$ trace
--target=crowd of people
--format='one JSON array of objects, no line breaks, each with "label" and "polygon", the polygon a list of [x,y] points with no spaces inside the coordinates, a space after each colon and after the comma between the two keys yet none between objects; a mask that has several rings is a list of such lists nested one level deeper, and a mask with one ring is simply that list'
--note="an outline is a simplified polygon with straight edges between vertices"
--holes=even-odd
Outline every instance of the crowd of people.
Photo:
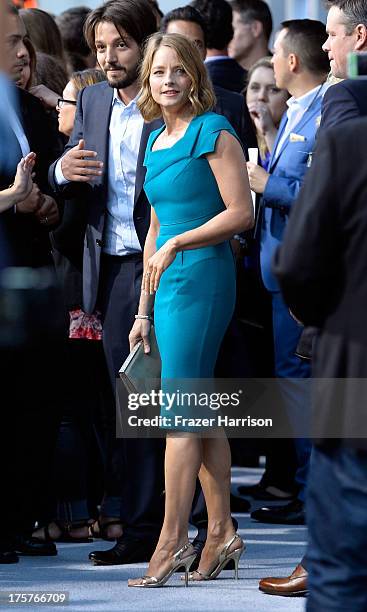
[{"label": "crowd of people", "polygon": [[[0,505],[0,563],[17,563],[20,555],[57,555],[57,542],[91,542],[97,537],[113,542],[113,547],[88,554],[95,566],[150,562],[145,576],[128,581],[130,587],[159,587],[181,568],[186,582],[216,579],[222,570],[233,568],[238,579],[238,564],[245,547],[232,514],[250,510],[249,498],[279,503],[254,510],[250,517],[259,523],[308,524],[308,551],[290,576],[261,578],[259,588],[266,594],[291,596],[309,593],[307,610],[366,610],[366,451],[363,412],[364,372],[366,340],[363,322],[366,288],[363,232],[367,178],[363,163],[367,108],[367,80],[347,78],[347,54],[367,51],[367,0],[326,0],[327,22],[299,18],[282,22],[271,47],[272,12],[264,0],[197,0],[162,15],[156,0],[109,0],[94,10],[81,6],[56,16],[35,8],[17,9],[11,0],[2,0],[3,22],[0,31],[0,174],[1,292],[15,291],[20,308],[1,312],[0,349],[6,357],[4,384],[14,401],[4,412],[1,480],[8,499]],[[149,354],[153,322],[160,354],[162,391],[170,391],[171,380],[275,378],[286,423],[291,427],[306,415],[317,414],[317,441],[298,434],[284,439],[229,440],[221,429],[208,436],[188,426],[167,427],[165,438],[116,436],[116,384],[121,366],[139,340]],[[259,455],[266,455],[266,467],[260,482],[231,494],[231,449],[237,463],[256,465]],[[188,541],[188,523],[198,530],[194,541]],[[182,407],[176,404],[170,414],[183,419]],[[309,379],[315,380],[313,398],[310,393]],[[9,269],[18,271],[9,284]],[[321,380],[345,382],[322,385]]]}]

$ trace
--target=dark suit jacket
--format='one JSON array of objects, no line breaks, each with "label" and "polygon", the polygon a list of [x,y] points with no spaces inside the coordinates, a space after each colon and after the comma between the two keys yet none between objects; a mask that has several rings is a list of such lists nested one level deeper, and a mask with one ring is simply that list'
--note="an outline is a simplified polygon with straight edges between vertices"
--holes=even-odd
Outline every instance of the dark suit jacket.
[{"label": "dark suit jacket", "polygon": [[214,84],[213,86],[217,101],[214,110],[215,112],[224,116],[228,119],[232,126],[235,130],[243,146],[246,157],[248,157],[248,148],[258,146],[255,132],[251,118],[245,101],[244,96]]},{"label": "dark suit jacket", "polygon": [[330,87],[325,94],[322,107],[322,116],[320,126],[320,131],[333,126],[343,124],[345,121],[367,115],[367,80],[347,79]]},{"label": "dark suit jacket", "polygon": [[238,62],[231,58],[226,58],[206,62],[205,65],[212,81],[214,85],[217,85],[221,87],[238,93],[242,92],[246,84],[247,74],[246,70],[243,69]]},{"label": "dark suit jacket", "polygon": [[[104,163],[102,176],[94,179],[92,183],[72,183],[59,187],[56,183],[54,175],[57,161],[49,168],[49,180],[52,188],[66,199],[74,199],[85,203],[87,213],[83,260],[83,305],[86,312],[92,313],[96,304],[99,281],[100,259],[103,243],[103,235],[106,211],[107,191],[109,126],[112,109],[113,90],[106,81],[81,90],[78,100],[73,132],[63,154],[78,144],[80,139],[84,139],[86,149],[96,151],[98,159]],[[150,132],[160,126],[160,121],[144,125],[138,158],[135,189],[134,223],[139,241],[143,248],[150,221],[150,207],[143,189],[145,170],[143,163],[146,145]]]},{"label": "dark suit jacket", "polygon": [[[31,150],[37,154],[35,169],[35,181],[43,193],[51,193],[47,177],[49,164],[60,154],[57,130],[51,118],[45,111],[38,99],[24,90],[19,89],[19,116]],[[47,231],[32,214],[15,214],[13,208],[0,214],[0,221],[4,233],[8,238],[12,253],[12,259],[13,265],[36,267],[52,263],[51,256],[51,250]],[[0,189],[6,188],[9,184],[13,182],[16,171],[16,164],[5,173],[0,175]],[[18,150],[16,162],[20,161],[22,154],[17,140],[15,144]]]},{"label": "dark suit jacket", "polygon": [[[334,431],[336,437],[361,435],[367,435],[365,404],[367,369],[367,328],[366,321],[367,299],[367,168],[363,161],[365,157],[367,132],[367,119],[356,119],[321,134],[312,166],[306,179],[304,187],[291,215],[282,245],[275,258],[275,270],[286,302],[297,317],[307,325],[315,325],[321,328],[316,347],[313,373],[316,378],[329,378],[329,382],[316,388],[317,396],[318,437],[324,432]],[[350,380],[347,387],[342,378]],[[354,378],[361,379],[356,384]]]}]

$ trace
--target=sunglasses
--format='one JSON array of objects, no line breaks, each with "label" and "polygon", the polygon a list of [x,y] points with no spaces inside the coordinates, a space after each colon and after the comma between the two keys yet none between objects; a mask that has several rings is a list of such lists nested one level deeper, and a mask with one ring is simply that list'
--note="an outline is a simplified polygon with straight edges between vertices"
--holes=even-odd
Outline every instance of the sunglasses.
[{"label": "sunglasses", "polygon": [[74,106],[78,103],[75,101],[68,100],[61,98],[59,98],[57,102],[57,106],[61,109],[64,106],[69,104]]}]

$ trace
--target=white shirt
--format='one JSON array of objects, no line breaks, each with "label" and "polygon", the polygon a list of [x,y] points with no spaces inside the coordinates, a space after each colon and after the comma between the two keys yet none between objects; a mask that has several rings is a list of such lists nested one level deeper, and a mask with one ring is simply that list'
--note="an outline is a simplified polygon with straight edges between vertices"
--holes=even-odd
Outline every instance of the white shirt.
[{"label": "white shirt", "polygon": [[[136,252],[141,252],[141,248],[134,224],[133,216],[134,206],[135,184],[137,161],[144,121],[134,99],[126,106],[118,96],[118,92],[115,88],[112,103],[112,110],[109,128],[108,172],[107,183],[108,187],[107,196],[107,212],[103,240],[103,253],[122,256]],[[60,185],[68,182],[62,174],[61,165],[60,159],[55,169],[55,181]]]},{"label": "white shirt", "polygon": [[305,113],[317,97],[323,97],[330,84],[328,82],[321,85],[319,85],[298,98],[292,97],[286,102],[288,106],[287,115],[287,122],[277,145],[275,156],[278,155],[283,144],[300,121]]},{"label": "white shirt", "polygon": [[215,55],[217,56],[212,56],[206,57],[204,63],[208,63],[213,61],[222,60],[230,60],[231,58],[227,55]]}]

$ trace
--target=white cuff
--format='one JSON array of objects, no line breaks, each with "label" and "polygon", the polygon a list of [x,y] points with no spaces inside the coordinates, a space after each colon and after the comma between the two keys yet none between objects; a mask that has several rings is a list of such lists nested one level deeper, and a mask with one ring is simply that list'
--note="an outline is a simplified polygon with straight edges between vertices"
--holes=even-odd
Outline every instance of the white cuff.
[{"label": "white cuff", "polygon": [[59,186],[64,185],[70,182],[69,180],[64,177],[61,167],[61,160],[62,162],[61,158],[57,163],[55,169],[55,180],[56,182]]}]

